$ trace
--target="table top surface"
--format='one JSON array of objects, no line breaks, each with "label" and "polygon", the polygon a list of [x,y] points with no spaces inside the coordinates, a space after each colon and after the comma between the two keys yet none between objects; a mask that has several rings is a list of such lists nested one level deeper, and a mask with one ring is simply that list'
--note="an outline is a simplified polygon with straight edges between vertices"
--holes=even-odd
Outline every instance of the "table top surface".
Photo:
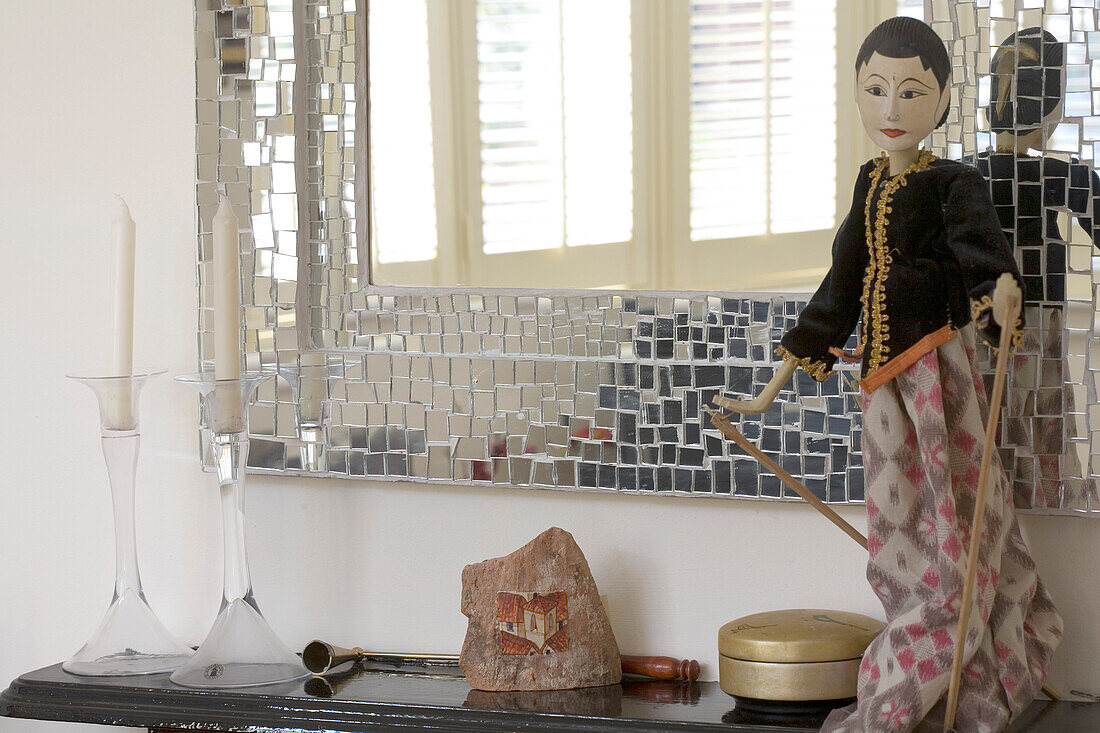
[{"label": "table top surface", "polygon": [[[130,677],[98,678],[70,676],[55,665],[20,676],[0,696],[0,714],[15,717],[143,727],[177,727],[201,730],[242,731],[296,730],[353,732],[393,728],[465,731],[739,731],[799,731],[819,729],[824,716],[768,717],[739,708],[715,683],[668,682],[625,676],[622,685],[547,692],[485,692],[471,689],[457,667],[365,661],[346,666],[326,675],[284,684],[234,689],[199,690],[176,687],[165,674]],[[1009,730],[1013,731],[1100,731],[1100,704],[1077,702],[1035,702]]]}]

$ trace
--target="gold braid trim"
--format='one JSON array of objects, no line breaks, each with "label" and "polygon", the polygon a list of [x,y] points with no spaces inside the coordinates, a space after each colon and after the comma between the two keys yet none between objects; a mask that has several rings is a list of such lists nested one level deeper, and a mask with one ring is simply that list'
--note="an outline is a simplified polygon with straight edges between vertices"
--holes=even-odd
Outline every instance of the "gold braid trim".
[{"label": "gold braid trim", "polygon": [[892,213],[891,203],[896,192],[907,184],[907,175],[927,170],[937,157],[927,150],[921,150],[916,160],[900,173],[888,179],[877,202],[873,234],[870,227],[870,203],[883,171],[889,163],[885,153],[877,162],[865,210],[869,256],[868,271],[865,275],[865,284],[863,305],[865,337],[869,322],[870,338],[867,342],[871,347],[867,372],[873,372],[890,359],[888,315],[886,311],[886,299],[885,284],[893,259],[889,251],[887,240],[888,214]]},{"label": "gold braid trim", "polygon": [[868,305],[875,274],[875,266],[873,233],[870,215],[872,201],[882,176],[888,165],[888,159],[884,152],[881,157],[877,159],[874,170],[869,174],[870,180],[869,188],[865,202],[865,236],[867,249],[871,256],[865,272],[861,297],[862,329],[860,345],[868,344],[869,330]]},{"label": "gold braid trim", "polygon": [[807,357],[797,357],[782,345],[775,348],[775,354],[784,360],[804,369],[809,375],[819,382],[824,382],[836,373],[829,369],[823,361],[814,361]]},{"label": "gold braid trim", "polygon": [[983,312],[993,308],[993,300],[991,295],[987,294],[978,299],[978,300],[971,300],[971,317],[976,322]]},{"label": "gold braid trim", "polygon": [[[971,315],[972,321],[977,321],[985,311],[992,311],[994,305],[992,295],[986,294],[979,299],[971,301]],[[1024,334],[1022,327],[1022,317],[1017,317],[1013,330],[1012,345],[1013,349],[1018,349],[1022,346]],[[995,354],[999,349],[999,345],[991,345]],[[995,320],[991,312],[989,318]]]}]

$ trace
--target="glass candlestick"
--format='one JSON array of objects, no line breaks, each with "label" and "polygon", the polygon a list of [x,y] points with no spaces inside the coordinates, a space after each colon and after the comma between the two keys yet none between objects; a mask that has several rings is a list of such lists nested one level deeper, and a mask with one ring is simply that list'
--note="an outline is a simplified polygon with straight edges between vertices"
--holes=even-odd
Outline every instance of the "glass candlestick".
[{"label": "glass candlestick", "polygon": [[244,487],[248,448],[248,408],[260,383],[274,375],[267,373],[250,373],[236,379],[215,379],[212,372],[176,377],[180,381],[196,387],[201,394],[203,427],[210,429],[213,454],[220,489],[224,547],[223,570],[223,594],[220,611],[209,633],[193,657],[170,676],[171,681],[186,687],[242,687],[292,681],[309,675],[300,659],[277,636],[265,620],[254,597],[246,553],[244,519]]},{"label": "glass candlestick", "polygon": [[311,472],[326,471],[327,458],[325,450],[324,432],[329,404],[326,398],[326,385],[328,370],[325,354],[310,352],[300,355],[295,377],[291,382],[294,388],[294,397],[296,406],[295,415],[299,438],[303,441],[299,451],[302,470]]},{"label": "glass candlestick", "polygon": [[325,355],[318,352],[308,352],[299,356],[296,362],[265,365],[263,371],[275,373],[289,385],[295,409],[295,425],[299,444],[295,455],[287,454],[287,467],[312,473],[327,471],[327,454],[325,440],[325,427],[328,421],[329,401],[326,396],[326,381],[330,375],[335,376],[342,373],[342,369],[331,367],[327,364]]},{"label": "glass candlestick", "polygon": [[192,655],[192,650],[172,636],[149,607],[142,589],[137,560],[134,517],[136,468],[140,443],[138,423],[138,399],[140,391],[149,378],[163,374],[164,370],[124,376],[109,376],[90,374],[68,375],[92,389],[99,402],[102,447],[111,491],[115,532],[116,568],[113,600],[91,638],[62,668],[72,674],[96,676],[139,675],[170,671],[180,666]]}]

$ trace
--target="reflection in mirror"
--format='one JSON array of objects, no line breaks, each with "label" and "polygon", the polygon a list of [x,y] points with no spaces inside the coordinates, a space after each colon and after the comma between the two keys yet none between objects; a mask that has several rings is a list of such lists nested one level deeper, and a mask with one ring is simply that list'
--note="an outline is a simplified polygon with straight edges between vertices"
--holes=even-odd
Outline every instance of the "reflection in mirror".
[{"label": "reflection in mirror", "polygon": [[[1090,449],[1089,415],[1084,406],[1097,402],[1090,361],[1095,310],[1093,256],[1098,233],[1093,222],[1100,181],[1093,169],[1095,140],[1090,64],[1095,57],[1096,9],[1036,8],[1018,0],[996,0],[986,8],[967,6],[954,19],[956,60],[963,59],[958,50],[977,41],[980,53],[969,56],[978,81],[958,85],[964,114],[945,142],[976,165],[985,178],[1007,239],[1013,245],[1023,280],[1026,327],[1023,342],[1016,350],[1009,373],[1000,436],[1002,459],[1011,477],[1016,506],[1076,508],[1098,507],[1097,485]],[[986,353],[986,381],[992,381],[994,355]]]},{"label": "reflection in mirror", "polygon": [[1094,242],[1098,238],[1092,220],[1096,197],[1100,195],[1100,177],[1078,155],[1059,156],[1050,141],[1062,119],[1065,97],[1066,45],[1049,32],[1033,26],[1014,33],[1001,42],[992,56],[989,101],[984,111],[994,146],[978,154],[977,167],[987,179],[1009,241],[1014,245],[1023,279],[1027,328],[1024,340],[1014,356],[1001,442],[1012,463],[1015,501],[1038,506],[1082,507],[1097,500],[1095,481],[1083,473],[1078,427],[1075,390],[1067,383],[1067,255],[1074,232],[1063,233],[1058,212],[1068,212]]},{"label": "reflection in mirror", "polygon": [[369,7],[372,207],[371,282],[377,284],[582,288],[807,289],[822,276],[836,219],[837,140],[836,59],[848,49],[837,48],[835,0],[791,0],[761,9],[752,3],[635,3],[623,0],[372,0]]},{"label": "reflection in mirror", "polygon": [[[329,381],[332,393],[340,402],[343,425],[329,428],[329,470],[350,475],[575,489],[606,489],[628,492],[780,498],[790,496],[777,477],[760,471],[756,462],[722,437],[701,408],[722,391],[757,392],[773,376],[772,352],[779,336],[791,326],[802,303],[778,296],[678,297],[668,294],[519,296],[419,295],[367,296],[368,309],[357,313],[364,328],[363,348],[344,352],[343,378]],[[861,436],[856,385],[846,377],[822,383],[801,374],[766,414],[742,416],[739,427],[823,499],[836,502],[863,500],[863,467],[857,450]]]}]

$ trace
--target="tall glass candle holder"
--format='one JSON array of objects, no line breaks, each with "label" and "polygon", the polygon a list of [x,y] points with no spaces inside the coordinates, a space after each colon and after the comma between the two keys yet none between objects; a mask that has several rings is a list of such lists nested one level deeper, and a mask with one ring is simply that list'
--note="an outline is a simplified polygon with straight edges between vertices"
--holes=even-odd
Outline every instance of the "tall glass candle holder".
[{"label": "tall glass candle holder", "polygon": [[215,379],[212,372],[180,376],[176,379],[198,389],[201,394],[203,427],[209,429],[221,500],[224,549],[223,574],[223,596],[219,613],[209,633],[193,657],[169,677],[181,686],[215,688],[242,687],[292,681],[309,675],[300,659],[279,639],[261,614],[253,593],[246,551],[244,521],[244,488],[248,450],[248,409],[260,384],[275,375],[268,373],[248,373],[237,379]]},{"label": "tall glass candle holder", "polygon": [[149,607],[142,588],[137,559],[134,518],[136,469],[140,444],[138,420],[138,400],[141,389],[151,377],[163,374],[164,370],[124,376],[111,376],[92,374],[68,375],[92,389],[98,399],[101,429],[101,441],[111,491],[115,532],[116,573],[112,602],[89,641],[70,659],[63,663],[62,668],[72,674],[98,676],[139,675],[170,671],[179,667],[192,655],[192,650],[172,636]]},{"label": "tall glass candle holder", "polygon": [[314,351],[300,355],[298,362],[290,363],[279,363],[264,367],[264,372],[274,372],[289,385],[295,409],[295,424],[298,440],[297,456],[287,455],[287,467],[308,472],[327,471],[327,459],[325,427],[328,422],[330,406],[326,394],[326,381],[330,375],[342,374],[342,368],[328,367],[324,355]]},{"label": "tall glass candle holder", "polygon": [[307,471],[327,471],[325,448],[324,427],[327,421],[328,400],[325,399],[328,370],[325,355],[312,352],[300,355],[297,372],[291,382],[294,387],[294,396],[296,407],[296,421],[299,437],[303,441],[300,450],[301,469]]}]

